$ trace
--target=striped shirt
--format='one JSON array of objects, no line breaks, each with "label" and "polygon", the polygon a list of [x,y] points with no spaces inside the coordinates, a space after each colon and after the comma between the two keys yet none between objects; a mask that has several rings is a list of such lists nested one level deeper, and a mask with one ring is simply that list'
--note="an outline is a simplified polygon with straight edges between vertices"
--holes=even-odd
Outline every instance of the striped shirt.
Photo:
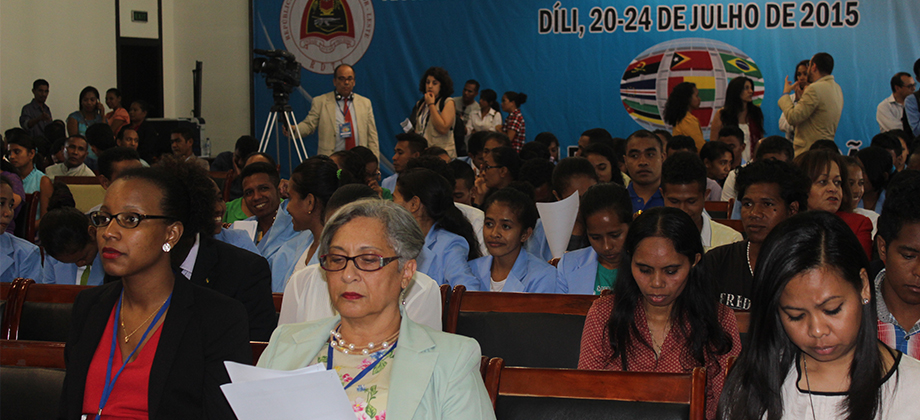
[{"label": "striped shirt", "polygon": [[878,336],[880,340],[890,347],[916,359],[920,357],[920,321],[916,322],[908,331],[903,328],[889,311],[882,296],[881,287],[882,282],[885,278],[886,270],[883,269],[877,276],[875,280],[875,289],[877,300],[876,304],[878,317]]}]

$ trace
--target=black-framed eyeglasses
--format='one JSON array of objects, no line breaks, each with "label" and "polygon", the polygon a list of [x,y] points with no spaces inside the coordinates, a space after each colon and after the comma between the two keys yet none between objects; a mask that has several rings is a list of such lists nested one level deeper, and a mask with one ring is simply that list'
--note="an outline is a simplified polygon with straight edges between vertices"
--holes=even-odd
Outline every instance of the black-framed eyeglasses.
[{"label": "black-framed eyeglasses", "polygon": [[137,227],[141,221],[148,219],[175,219],[174,217],[158,215],[149,215],[139,214],[135,212],[123,212],[112,215],[101,211],[94,211],[89,214],[90,222],[96,227],[103,227],[108,226],[113,219],[121,226],[128,229],[132,229]]},{"label": "black-framed eyeglasses", "polygon": [[483,164],[482,169],[483,171],[496,168],[501,168],[505,166],[501,165],[494,165]]},{"label": "black-framed eyeglasses", "polygon": [[381,269],[390,263],[399,259],[397,256],[391,257],[385,257],[375,254],[363,254],[352,257],[348,257],[343,255],[333,254],[327,254],[319,257],[319,261],[321,266],[324,270],[333,272],[344,270],[348,261],[352,261],[357,269],[368,272],[376,271]]}]

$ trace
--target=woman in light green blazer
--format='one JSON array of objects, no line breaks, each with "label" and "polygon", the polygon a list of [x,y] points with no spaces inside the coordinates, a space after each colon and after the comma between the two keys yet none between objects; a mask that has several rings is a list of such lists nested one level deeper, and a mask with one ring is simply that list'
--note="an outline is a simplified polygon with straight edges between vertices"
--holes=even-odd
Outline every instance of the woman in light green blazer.
[{"label": "woman in light green blazer", "polygon": [[389,201],[368,199],[352,203],[341,208],[326,224],[319,248],[320,264],[324,268],[332,302],[339,316],[307,323],[282,325],[277,328],[257,366],[281,370],[292,370],[318,363],[337,371],[358,419],[494,419],[495,415],[478,369],[481,354],[478,343],[472,339],[445,333],[417,324],[405,316],[401,296],[416,270],[416,258],[425,242],[419,225],[408,211]]}]

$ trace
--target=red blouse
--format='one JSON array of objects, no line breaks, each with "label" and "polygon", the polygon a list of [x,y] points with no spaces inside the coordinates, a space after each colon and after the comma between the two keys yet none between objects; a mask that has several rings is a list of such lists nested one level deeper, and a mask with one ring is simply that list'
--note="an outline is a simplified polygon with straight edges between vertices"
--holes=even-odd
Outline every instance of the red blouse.
[{"label": "red blouse", "polygon": [[[582,337],[578,369],[618,371],[622,370],[619,356],[614,358],[610,343],[608,324],[613,307],[614,295],[608,295],[597,299],[588,312]],[[656,357],[654,350],[633,340],[634,344],[626,351],[630,371],[662,372],[669,373],[690,373],[698,364],[690,355],[686,338],[680,336],[678,329],[672,327],[664,341],[660,357]],[[732,337],[732,349],[728,353],[717,356],[706,355],[707,382],[706,391],[706,419],[715,419],[718,402],[724,382],[728,358],[740,354],[741,346],[736,320],[732,310],[719,303],[719,319],[723,329]],[[635,316],[635,323],[644,340],[648,343],[652,342],[644,307],[638,304]]]},{"label": "red blouse", "polygon": [[872,221],[867,217],[856,213],[841,211],[837,211],[836,215],[842,219],[850,228],[856,236],[870,260],[872,259],[872,236],[871,236],[873,228]]},{"label": "red blouse", "polygon": [[[148,390],[150,370],[153,362],[162,328],[162,323],[154,332],[143,348],[139,350],[134,361],[128,364],[116,382],[104,409],[104,420],[148,419]],[[84,395],[82,413],[90,415],[90,419],[95,418],[104,388],[112,337],[116,304],[112,310],[102,337],[95,352],[88,371]],[[123,356],[120,346],[116,346],[112,369],[112,377],[116,374],[122,365]]]}]

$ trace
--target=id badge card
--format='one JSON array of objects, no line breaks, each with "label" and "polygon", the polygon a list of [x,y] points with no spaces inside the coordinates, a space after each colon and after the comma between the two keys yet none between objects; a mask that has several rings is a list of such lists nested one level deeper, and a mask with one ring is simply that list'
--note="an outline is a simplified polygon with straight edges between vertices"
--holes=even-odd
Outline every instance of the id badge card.
[{"label": "id badge card", "polygon": [[344,139],[353,137],[352,136],[352,127],[351,122],[347,122],[340,125],[339,126],[339,136]]}]

